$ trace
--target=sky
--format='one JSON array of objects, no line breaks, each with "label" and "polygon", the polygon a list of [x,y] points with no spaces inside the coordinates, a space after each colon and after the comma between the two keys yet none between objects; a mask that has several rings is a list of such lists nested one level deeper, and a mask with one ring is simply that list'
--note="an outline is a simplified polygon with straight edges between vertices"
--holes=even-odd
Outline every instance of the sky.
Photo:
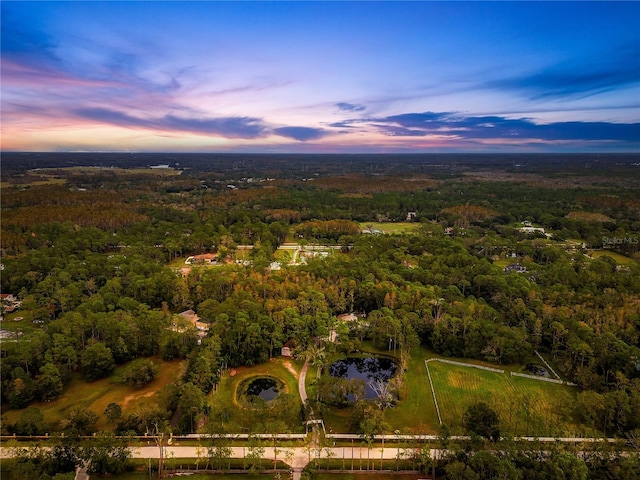
[{"label": "sky", "polygon": [[339,1],[306,2],[266,1],[11,2],[1,1],[1,147],[3,151],[244,152],[323,153],[516,152],[640,152],[640,2],[589,2]]}]

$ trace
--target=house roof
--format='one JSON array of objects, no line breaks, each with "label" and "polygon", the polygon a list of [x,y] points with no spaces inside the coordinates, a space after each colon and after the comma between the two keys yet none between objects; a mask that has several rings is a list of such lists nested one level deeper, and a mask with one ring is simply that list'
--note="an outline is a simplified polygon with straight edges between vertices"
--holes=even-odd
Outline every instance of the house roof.
[{"label": "house roof", "polygon": [[198,314],[197,316],[196,312],[191,309],[185,311],[180,313],[179,315],[184,318],[192,321],[198,319]]},{"label": "house roof", "polygon": [[196,255],[193,257],[197,260],[212,260],[217,258],[218,254],[214,253],[208,253],[206,254],[202,254]]}]

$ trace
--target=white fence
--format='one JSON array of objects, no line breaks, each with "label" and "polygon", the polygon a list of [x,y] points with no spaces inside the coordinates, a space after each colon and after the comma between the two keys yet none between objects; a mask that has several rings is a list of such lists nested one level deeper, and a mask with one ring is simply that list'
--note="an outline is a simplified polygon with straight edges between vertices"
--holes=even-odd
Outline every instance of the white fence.
[{"label": "white fence", "polygon": [[566,382],[561,380],[538,376],[527,374],[515,372],[511,372],[511,376],[516,376],[523,377],[531,379],[543,381],[557,384],[561,384],[571,386],[578,386],[575,384],[570,382]]},{"label": "white fence", "polygon": [[438,358],[431,358],[433,359],[426,360],[426,362],[433,361],[439,361],[439,362],[451,364],[459,366],[475,368],[487,371],[498,373],[505,373],[504,370],[485,366],[467,363],[450,360],[446,359]]},{"label": "white fence", "polygon": [[538,357],[557,379],[560,379],[560,377],[547,362],[538,352],[539,351],[534,351],[535,353]]},{"label": "white fence", "polygon": [[425,365],[427,372],[431,389],[437,414],[439,422],[439,424],[442,424],[442,421],[440,412],[439,407],[436,396],[435,391],[431,377],[430,372],[428,365],[429,360],[425,360]]}]

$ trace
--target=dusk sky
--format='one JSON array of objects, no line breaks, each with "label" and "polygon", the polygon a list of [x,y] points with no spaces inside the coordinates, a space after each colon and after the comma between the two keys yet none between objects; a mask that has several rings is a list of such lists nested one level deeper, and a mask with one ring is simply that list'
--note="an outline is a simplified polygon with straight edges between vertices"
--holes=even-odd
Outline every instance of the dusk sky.
[{"label": "dusk sky", "polygon": [[275,2],[13,2],[1,1],[1,65],[2,151],[327,152],[640,152],[640,2]]}]

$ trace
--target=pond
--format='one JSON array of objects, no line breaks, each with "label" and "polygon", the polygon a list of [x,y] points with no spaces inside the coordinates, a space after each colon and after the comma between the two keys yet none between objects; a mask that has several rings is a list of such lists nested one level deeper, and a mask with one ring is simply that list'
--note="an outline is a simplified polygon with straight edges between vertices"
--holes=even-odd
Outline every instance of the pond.
[{"label": "pond", "polygon": [[259,377],[250,382],[246,389],[246,393],[247,397],[258,397],[267,402],[268,402],[276,398],[280,391],[282,386],[280,384],[276,379],[268,377]]},{"label": "pond", "polygon": [[527,364],[526,367],[527,370],[530,374],[545,377],[549,377],[551,376],[547,369],[543,366],[538,364]]},{"label": "pond", "polygon": [[369,386],[369,382],[380,380],[387,383],[395,374],[397,367],[394,361],[388,358],[380,357],[367,357],[361,358],[353,357],[349,357],[335,362],[329,367],[329,374],[334,377],[346,378],[347,380],[358,379],[362,380],[366,383],[365,399],[372,399],[377,397],[375,391]]}]

